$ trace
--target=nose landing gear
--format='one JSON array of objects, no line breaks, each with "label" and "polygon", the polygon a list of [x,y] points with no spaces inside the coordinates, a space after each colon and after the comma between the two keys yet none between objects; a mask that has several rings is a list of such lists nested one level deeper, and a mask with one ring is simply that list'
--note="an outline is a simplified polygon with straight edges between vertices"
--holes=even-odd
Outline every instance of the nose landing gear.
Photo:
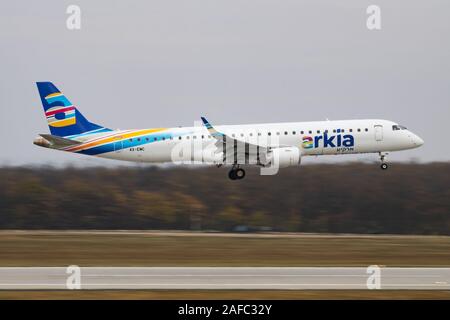
[{"label": "nose landing gear", "polygon": [[380,168],[383,170],[387,170],[388,169],[388,165],[385,161],[385,156],[386,158],[387,153],[380,153],[382,152],[379,153],[381,162]]},{"label": "nose landing gear", "polygon": [[231,180],[240,180],[244,178],[246,173],[244,169],[234,166],[232,166],[234,167],[230,170],[228,175]]}]

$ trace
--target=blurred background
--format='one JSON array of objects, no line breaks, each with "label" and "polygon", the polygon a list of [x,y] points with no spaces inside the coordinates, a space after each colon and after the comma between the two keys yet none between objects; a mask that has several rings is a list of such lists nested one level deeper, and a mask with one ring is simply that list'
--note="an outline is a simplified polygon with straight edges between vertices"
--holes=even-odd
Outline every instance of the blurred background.
[{"label": "blurred background", "polygon": [[150,167],[134,168],[67,168],[63,169],[47,168],[0,168],[0,229],[152,229],[204,231],[232,231],[237,232],[268,231],[338,233],[370,233],[440,235],[450,235],[450,163],[395,164],[386,172],[379,169],[377,164],[350,163],[337,165],[324,164],[284,169],[277,176],[260,176],[258,170],[251,170],[245,180],[237,182],[227,179],[227,169],[207,168],[188,169],[178,168],[163,169]]}]

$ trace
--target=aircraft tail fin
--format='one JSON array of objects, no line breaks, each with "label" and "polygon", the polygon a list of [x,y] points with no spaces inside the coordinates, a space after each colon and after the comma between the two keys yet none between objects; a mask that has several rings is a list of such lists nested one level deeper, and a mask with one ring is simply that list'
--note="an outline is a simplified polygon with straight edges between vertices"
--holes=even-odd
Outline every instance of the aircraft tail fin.
[{"label": "aircraft tail fin", "polygon": [[91,132],[94,133],[111,130],[90,122],[89,122],[68,99],[67,97],[50,82],[36,82],[51,134],[55,136],[63,137],[74,136]]}]

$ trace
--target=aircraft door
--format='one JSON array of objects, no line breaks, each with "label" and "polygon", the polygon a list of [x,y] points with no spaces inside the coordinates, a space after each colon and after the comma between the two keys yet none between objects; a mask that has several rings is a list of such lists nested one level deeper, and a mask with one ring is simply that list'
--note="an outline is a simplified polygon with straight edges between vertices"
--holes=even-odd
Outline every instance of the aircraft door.
[{"label": "aircraft door", "polygon": [[375,136],[375,140],[378,141],[382,141],[383,139],[383,126],[381,125],[375,125],[374,128]]}]

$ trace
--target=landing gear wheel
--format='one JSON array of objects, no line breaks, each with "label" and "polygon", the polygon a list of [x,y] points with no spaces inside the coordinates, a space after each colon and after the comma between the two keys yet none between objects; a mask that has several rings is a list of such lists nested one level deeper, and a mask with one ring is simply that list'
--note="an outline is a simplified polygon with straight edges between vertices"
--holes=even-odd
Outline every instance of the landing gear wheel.
[{"label": "landing gear wheel", "polygon": [[233,170],[230,170],[228,174],[229,178],[229,179],[234,180],[238,179],[237,178],[236,173],[236,171],[232,169]]},{"label": "landing gear wheel", "polygon": [[244,172],[246,171],[240,168],[234,168],[230,170],[228,175],[231,180],[239,180],[244,178],[246,173]]},{"label": "landing gear wheel", "polygon": [[387,154],[388,153],[380,152],[379,153],[379,154],[381,162],[380,168],[383,170],[387,170],[388,169],[388,165],[385,161]]},{"label": "landing gear wheel", "polygon": [[236,170],[235,171],[235,175],[237,178],[238,179],[242,179],[244,178],[246,173],[244,172],[246,171],[240,168]]}]

